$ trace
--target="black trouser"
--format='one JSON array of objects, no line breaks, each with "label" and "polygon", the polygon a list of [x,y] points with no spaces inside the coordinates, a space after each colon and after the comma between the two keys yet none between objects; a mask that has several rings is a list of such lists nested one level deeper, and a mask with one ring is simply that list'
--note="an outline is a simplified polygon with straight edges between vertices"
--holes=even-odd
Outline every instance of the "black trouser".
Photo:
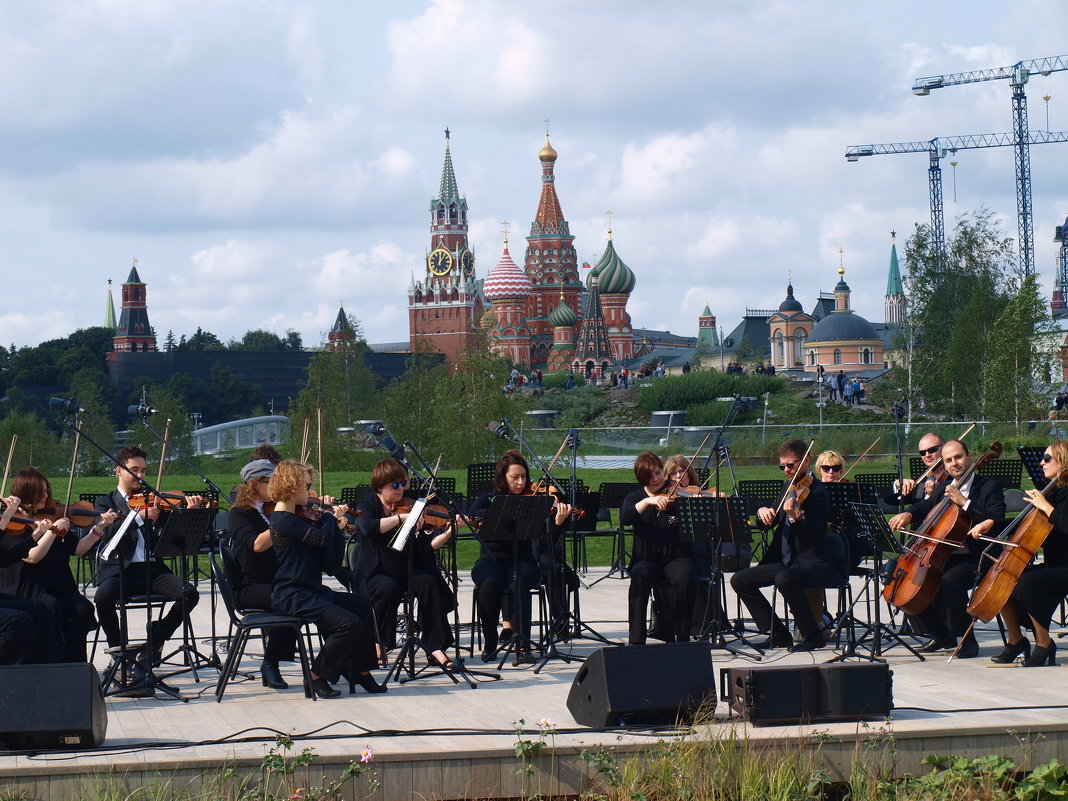
[{"label": "black trouser", "polygon": [[404,592],[404,585],[393,577],[385,573],[375,573],[364,580],[364,588],[373,605],[378,631],[378,640],[384,649],[388,650],[395,647],[398,616],[398,608]]},{"label": "black trouser", "polygon": [[[0,609],[11,610],[31,615],[31,631],[29,636],[15,648],[16,660],[35,664],[62,662],[62,633],[61,618],[56,610],[52,610],[39,600],[19,597],[0,592]],[[9,623],[17,628],[21,629],[20,615],[15,615]]]},{"label": "black trouser", "polygon": [[[153,645],[159,647],[172,636],[182,623],[183,615],[183,597],[186,614],[190,613],[200,598],[195,587],[179,578],[163,565],[158,563],[149,563],[147,581],[145,563],[129,563],[125,568],[125,589],[127,598],[137,595],[151,595],[154,600],[173,601],[173,605],[154,630],[157,640]],[[119,646],[121,637],[119,622],[116,607],[120,600],[119,595],[120,582],[118,574],[100,580],[95,597],[95,601],[101,626],[106,636],[109,647]]]},{"label": "black trouser", "polygon": [[917,615],[928,633],[937,639],[948,639],[962,637],[973,619],[966,611],[969,599],[969,593],[975,583],[978,557],[972,553],[960,556],[952,556],[947,560],[939,580],[938,590],[930,605]]},{"label": "black trouser", "polygon": [[[535,561],[521,561],[517,563],[505,560],[479,559],[472,568],[472,579],[475,585],[475,600],[486,651],[493,651],[498,645],[497,622],[502,610],[502,602],[506,588],[511,588],[509,613],[518,608],[522,618],[522,635],[529,639],[531,628],[531,618],[532,608],[530,590],[538,585],[539,567]],[[518,581],[514,580],[518,572]]]},{"label": "black trouser", "polygon": [[57,660],[65,662],[87,662],[86,635],[96,628],[97,623],[92,602],[76,591],[57,595],[43,593],[36,599],[47,609],[53,626],[57,627],[61,634],[61,642]]},{"label": "black trouser", "polygon": [[[294,628],[273,628],[267,632],[264,653],[264,660],[268,662],[293,661],[296,649],[297,638],[299,634]],[[235,594],[237,602],[243,609],[264,610],[272,610],[271,596],[272,586],[268,584],[254,584],[241,587]]]},{"label": "black trouser", "polygon": [[697,572],[696,561],[687,557],[678,557],[664,564],[646,560],[637,560],[629,567],[630,581],[628,597],[629,613],[629,632],[628,641],[632,644],[645,644],[647,634],[648,600],[653,587],[661,581],[668,581],[671,589],[666,598],[671,607],[674,626],[674,641],[685,642],[689,640],[692,614],[696,592]]},{"label": "black trouser", "polygon": [[40,605],[33,601],[25,599],[9,598],[0,601],[0,664],[18,664],[36,661],[33,656],[35,641],[35,617],[39,612]]},{"label": "black trouser", "polygon": [[339,679],[343,670],[351,669],[358,673],[370,671],[376,665],[375,642],[372,623],[373,609],[371,602],[366,596],[334,591],[332,601],[317,618],[312,618],[324,640],[322,646],[313,663],[313,671],[332,684]]},{"label": "black trouser", "polygon": [[[832,575],[825,577],[828,581],[814,581],[810,575],[806,580],[805,573],[797,564],[787,567],[780,563],[770,563],[749,568],[736,572],[731,578],[731,586],[745,605],[759,630],[774,635],[786,633],[785,624],[774,615],[771,605],[761,592],[761,588],[774,586],[787,603],[802,637],[813,640],[819,633],[819,626],[810,606],[805,590],[809,588],[826,586]],[[834,570],[828,566],[827,571]]]}]

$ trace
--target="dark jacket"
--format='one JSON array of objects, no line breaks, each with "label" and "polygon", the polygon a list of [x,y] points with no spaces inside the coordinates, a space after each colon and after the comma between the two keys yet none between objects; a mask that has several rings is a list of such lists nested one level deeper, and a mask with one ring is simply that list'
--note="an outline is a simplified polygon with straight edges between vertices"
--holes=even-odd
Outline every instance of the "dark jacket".
[{"label": "dark jacket", "polygon": [[671,507],[663,512],[652,506],[638,514],[636,505],[648,496],[645,489],[640,486],[626,495],[620,506],[620,524],[632,526],[634,534],[632,563],[638,561],[648,561],[664,565],[678,558],[694,559],[693,543],[680,541],[679,521],[675,509]]},{"label": "dark jacket", "polygon": [[75,553],[79,538],[77,530],[71,529],[64,538],[54,540],[46,555],[36,565],[22,561],[32,546],[26,547],[19,558],[9,565],[3,565],[0,571],[0,592],[17,597],[35,599],[44,594],[58,596],[78,593],[78,588],[70,568],[70,559]]},{"label": "dark jacket", "polygon": [[238,565],[238,575],[235,582],[235,591],[251,585],[261,584],[272,585],[278,568],[273,547],[261,552],[254,551],[254,543],[258,536],[269,527],[269,521],[255,508],[232,507],[228,514],[228,526],[235,558]]},{"label": "dark jacket", "polygon": [[[112,537],[116,535],[130,511],[128,504],[117,488],[110,493],[96,499],[95,509],[99,514],[112,509],[119,514],[119,518],[106,529],[97,545],[99,553],[103,553]],[[124,567],[134,555],[137,541],[136,529],[130,528],[124,537],[122,542],[107,561],[102,559],[96,577],[97,583],[107,578],[117,576],[120,568],[120,561]],[[165,567],[162,561],[151,556],[158,540],[157,528],[152,521],[145,519],[139,530],[144,541],[147,560],[161,567]]]},{"label": "dark jacket", "polygon": [[[483,542],[480,552],[479,560],[493,559],[506,564],[511,563],[514,552],[518,561],[536,561],[533,539],[521,539],[514,544],[506,535],[510,532],[491,532],[483,530],[480,534]],[[475,519],[484,520],[496,493],[487,492],[477,498],[468,511],[468,516]],[[524,535],[530,533],[540,536],[545,530],[545,526],[534,524],[536,532],[520,532]]]},{"label": "dark jacket", "polygon": [[[973,526],[987,520],[995,521],[994,527],[988,536],[996,536],[1005,523],[1006,509],[1003,487],[996,479],[981,475],[974,475],[969,493],[970,504],[964,514]],[[943,500],[948,481],[937,487],[932,495],[925,500],[915,503],[906,510],[912,517],[912,530],[917,530],[931,511]],[[956,555],[978,555],[985,548],[985,544],[966,536],[963,547],[955,552]]]},{"label": "dark jacket", "polygon": [[[800,506],[804,517],[792,523],[785,512],[780,510],[772,524],[776,530],[760,564],[782,563],[786,566],[800,568],[807,586],[835,586],[843,577],[842,567],[843,555],[828,534],[831,509],[828,493],[822,482],[813,477],[808,495]],[[788,547],[784,551],[784,541]]]},{"label": "dark jacket", "polygon": [[333,602],[333,591],[322,584],[322,576],[324,572],[337,576],[341,568],[339,561],[344,544],[335,517],[327,514],[315,525],[289,512],[275,511],[271,517],[270,528],[277,566],[272,592],[273,609],[279,613],[317,620]]}]

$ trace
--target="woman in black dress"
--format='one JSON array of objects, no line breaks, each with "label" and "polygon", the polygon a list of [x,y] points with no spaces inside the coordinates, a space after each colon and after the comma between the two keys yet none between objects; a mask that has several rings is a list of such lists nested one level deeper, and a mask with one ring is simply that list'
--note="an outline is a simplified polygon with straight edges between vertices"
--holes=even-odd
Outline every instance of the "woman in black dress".
[{"label": "woman in black dress", "polygon": [[[996,663],[1012,663],[1020,654],[1024,656],[1023,665],[1028,667],[1054,665],[1056,660],[1056,645],[1049,632],[1053,614],[1068,593],[1068,442],[1059,439],[1048,446],[1042,458],[1043,475],[1053,483],[1044,496],[1038,489],[1027,490],[1025,499],[1049,518],[1052,527],[1042,546],[1043,562],[1026,567],[1001,612],[1006,628],[1007,644],[1003,651],[990,660]],[[1034,631],[1035,643],[1033,649],[1021,630],[1024,625]]]},{"label": "woman in black dress", "polygon": [[[506,643],[513,635],[512,610],[518,610],[521,617],[524,642],[529,642],[531,626],[531,604],[530,589],[537,585],[540,569],[530,539],[524,539],[515,544],[510,541],[484,540],[479,559],[472,568],[472,579],[475,584],[475,601],[484,642],[482,661],[493,661],[499,643]],[[469,518],[484,519],[494,497],[501,495],[521,496],[531,494],[531,484],[527,462],[517,450],[507,450],[497,463],[494,479],[494,490],[477,498],[468,512]],[[551,523],[550,535],[556,535],[572,511],[569,504],[558,504],[549,519]],[[501,634],[497,633],[497,620],[502,614],[502,601],[507,587],[514,587],[504,611]],[[516,656],[522,657],[525,646],[521,646]]]},{"label": "woman in black dress", "polygon": [[657,583],[666,579],[671,586],[667,595],[673,618],[673,631],[666,633],[669,641],[688,642],[692,623],[691,616],[696,592],[698,571],[692,543],[680,542],[678,521],[672,501],[662,492],[669,487],[660,458],[651,452],[643,452],[635,459],[634,472],[641,486],[625,496],[620,508],[620,524],[633,526],[634,535],[633,555],[629,570],[631,579],[628,596],[629,606],[629,644],[644,644],[647,636],[647,609],[650,592]]},{"label": "woman in black dress", "polygon": [[[387,652],[396,645],[397,610],[403,594],[408,587],[409,569],[407,548],[402,554],[390,545],[407,519],[411,501],[405,502],[404,494],[409,482],[406,468],[395,459],[389,458],[379,462],[372,470],[371,484],[376,494],[358,504],[357,541],[352,564],[354,572],[361,577],[375,608],[383,661]],[[429,533],[416,531],[408,543],[413,561],[411,591],[417,602],[421,639],[430,659],[442,667],[451,668],[452,664],[445,652],[455,641],[447,616],[455,607],[455,599],[437,565],[435,553],[449,541],[454,531],[451,525],[439,531]]]},{"label": "woman in black dress", "polygon": [[[325,640],[312,665],[312,688],[319,697],[330,698],[339,696],[340,692],[331,686],[345,672],[368,692],[386,692],[386,687],[378,684],[369,672],[375,665],[375,657],[372,604],[365,596],[331,590],[322,584],[322,574],[338,575],[345,568],[340,564],[341,536],[337,518],[327,513],[315,524],[297,514],[298,508],[307,504],[310,486],[308,465],[287,459],[278,465],[268,483],[268,492],[275,502],[270,528],[277,566],[271,597],[273,610],[282,614],[305,618],[315,623]],[[335,514],[348,510],[335,507]]]},{"label": "woman in black dress", "polygon": [[[57,519],[43,531],[36,543],[23,558],[0,571],[0,591],[11,596],[38,601],[46,607],[52,622],[50,629],[54,635],[48,650],[49,661],[87,662],[86,635],[97,627],[93,604],[80,593],[70,567],[70,556],[82,556],[97,543],[103,532],[117,517],[116,512],[109,512],[83,535],[77,536],[66,517]],[[11,489],[12,495],[17,497],[24,515],[30,518],[53,501],[51,486],[46,476],[35,468],[26,468],[15,474]]]},{"label": "woman in black dress", "polygon": [[[267,486],[275,468],[268,459],[259,459],[246,464],[241,471],[242,483],[236,489],[236,498],[228,514],[228,527],[238,572],[233,578],[233,591],[241,608],[267,610],[272,608],[271,594],[277,567],[270,529],[270,519],[265,510],[265,504],[271,501]],[[268,632],[261,669],[262,685],[275,689],[285,689],[289,686],[282,677],[279,668],[279,661],[293,661],[297,633],[291,629],[274,629]]]}]

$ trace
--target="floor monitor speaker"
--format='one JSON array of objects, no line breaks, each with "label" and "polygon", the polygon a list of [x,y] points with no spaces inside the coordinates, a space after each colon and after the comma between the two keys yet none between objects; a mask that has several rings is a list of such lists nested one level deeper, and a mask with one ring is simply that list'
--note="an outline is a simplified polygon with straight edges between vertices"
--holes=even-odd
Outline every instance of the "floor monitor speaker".
[{"label": "floor monitor speaker", "polygon": [[93,747],[103,742],[107,727],[106,709],[100,686],[100,675],[90,663],[65,663],[61,664],[17,665],[0,666],[0,741],[13,750]]}]

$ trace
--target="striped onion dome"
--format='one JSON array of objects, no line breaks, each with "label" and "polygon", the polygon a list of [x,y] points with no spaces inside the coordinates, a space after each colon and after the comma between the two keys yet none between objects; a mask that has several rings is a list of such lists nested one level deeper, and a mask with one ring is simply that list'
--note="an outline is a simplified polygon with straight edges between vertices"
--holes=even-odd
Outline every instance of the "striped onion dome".
[{"label": "striped onion dome", "polygon": [[525,298],[531,293],[532,289],[531,281],[524,271],[517,266],[510,256],[508,249],[507,241],[505,241],[502,255],[496,266],[492,269],[485,280],[483,287],[486,297],[492,301],[508,298]]},{"label": "striped onion dome", "polygon": [[548,321],[554,327],[570,327],[574,326],[578,319],[577,315],[573,309],[561,298],[559,305],[548,315]]},{"label": "striped onion dome", "polygon": [[480,319],[480,327],[484,330],[489,330],[495,327],[497,323],[496,314],[492,309],[486,309]]},{"label": "striped onion dome", "polygon": [[598,280],[598,287],[601,294],[628,294],[633,290],[636,281],[634,272],[624,263],[615,250],[610,231],[609,237],[605,251],[587,277],[587,288],[592,287],[591,281],[595,275]]}]

